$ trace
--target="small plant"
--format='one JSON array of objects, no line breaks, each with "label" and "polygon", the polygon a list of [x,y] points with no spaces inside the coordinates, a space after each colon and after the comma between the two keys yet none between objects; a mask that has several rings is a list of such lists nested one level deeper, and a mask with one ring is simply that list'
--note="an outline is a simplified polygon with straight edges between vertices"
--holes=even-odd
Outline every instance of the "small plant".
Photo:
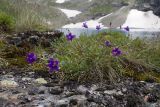
[{"label": "small plant", "polygon": [[107,79],[112,82],[115,82],[118,77],[121,75],[119,75],[120,70],[118,70],[120,63],[118,59],[120,58],[116,57],[115,56],[119,56],[121,54],[121,50],[116,50],[114,56],[112,56],[112,48],[110,46],[107,46],[104,44],[106,40],[102,35],[88,36],[90,37],[81,35],[78,39],[74,39],[72,42],[68,42],[65,38],[62,38],[60,41],[53,45],[56,50],[55,54],[54,56],[59,59],[61,68],[59,72],[63,72],[65,80],[66,79],[74,79],[79,81],[80,82],[95,82],[102,81]]},{"label": "small plant", "polygon": [[15,23],[14,18],[13,17],[8,15],[5,13],[0,11],[0,31],[3,32],[10,32],[14,29]]}]

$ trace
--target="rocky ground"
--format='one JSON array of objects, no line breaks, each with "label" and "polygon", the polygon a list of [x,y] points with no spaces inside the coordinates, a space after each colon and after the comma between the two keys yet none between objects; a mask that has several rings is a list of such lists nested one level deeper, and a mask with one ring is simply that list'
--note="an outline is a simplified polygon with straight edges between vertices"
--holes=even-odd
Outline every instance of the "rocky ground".
[{"label": "rocky ground", "polygon": [[135,0],[137,1],[135,5],[135,9],[136,8],[143,11],[147,11],[152,10],[154,14],[157,14],[155,15],[160,16],[160,1],[158,0],[142,0],[144,1],[140,0]]},{"label": "rocky ground", "polygon": [[156,83],[139,81],[134,81],[131,79],[127,79],[123,80],[116,84],[111,84],[103,83],[103,85],[97,84],[79,84],[73,81],[69,81],[61,82],[52,75],[52,76],[45,72],[35,72],[29,71],[22,69],[15,68],[13,69],[1,69],[0,72],[0,107],[160,107],[160,84]]}]

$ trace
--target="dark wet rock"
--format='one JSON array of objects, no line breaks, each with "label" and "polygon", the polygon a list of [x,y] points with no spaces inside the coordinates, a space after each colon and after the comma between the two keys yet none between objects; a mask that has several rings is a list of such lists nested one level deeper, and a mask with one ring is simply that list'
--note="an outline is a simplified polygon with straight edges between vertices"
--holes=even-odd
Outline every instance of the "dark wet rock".
[{"label": "dark wet rock", "polygon": [[31,97],[27,95],[20,95],[19,97],[18,95],[18,99],[21,101],[18,103],[22,104],[25,104],[31,102],[33,100],[32,97]]},{"label": "dark wet rock", "polygon": [[125,99],[124,95],[120,95],[114,94],[113,96],[116,100],[121,101],[123,101],[124,97]]},{"label": "dark wet rock", "polygon": [[147,78],[145,81],[149,83],[153,83],[156,82],[154,78]]},{"label": "dark wet rock", "polygon": [[50,93],[54,95],[58,95],[62,93],[64,91],[58,86],[54,86],[56,87],[51,88],[53,87],[49,88],[48,92],[49,90],[49,94]]},{"label": "dark wet rock", "polygon": [[94,91],[105,91],[107,89],[105,88],[99,87],[101,88],[98,88]]},{"label": "dark wet rock", "polygon": [[45,94],[48,90],[48,88],[44,86],[40,86],[38,89],[38,94]]},{"label": "dark wet rock", "polygon": [[73,91],[76,89],[77,89],[78,85],[76,81],[64,81],[62,85],[62,86],[66,86],[68,90]]},{"label": "dark wet rock", "polygon": [[39,37],[37,36],[30,36],[29,39],[29,43],[33,44],[38,45]]},{"label": "dark wet rock", "polygon": [[104,83],[103,85],[101,84],[79,84],[74,81],[68,81],[60,83],[59,83],[57,78],[53,78],[52,76],[43,78],[47,81],[47,84],[38,84],[33,81],[37,79],[37,77],[40,78],[36,73],[26,72],[20,72],[23,70],[19,69],[16,70],[19,70],[15,73],[16,69],[12,69],[13,73],[9,70],[5,73],[9,73],[7,74],[3,74],[0,76],[2,80],[5,79],[14,79],[19,85],[18,87],[14,88],[5,88],[1,87],[0,96],[2,99],[0,97],[0,105],[3,101],[3,104],[7,104],[8,102],[11,104],[16,104],[16,106],[14,107],[159,107],[160,103],[160,84],[158,83],[150,83],[143,81],[135,81],[131,79],[125,79],[115,84],[110,84]]},{"label": "dark wet rock", "polygon": [[91,102],[102,103],[102,99],[105,98],[101,95],[96,94],[88,92],[86,93],[87,101]]},{"label": "dark wet rock", "polygon": [[0,93],[5,91],[7,90],[1,87],[0,88]]},{"label": "dark wet rock", "polygon": [[62,96],[63,96],[63,98],[71,97],[71,96],[75,95],[79,95],[81,93],[74,91],[66,91],[68,92],[64,92]]},{"label": "dark wet rock", "polygon": [[147,102],[152,103],[156,103],[158,99],[156,95],[152,94],[147,95],[148,99],[147,97]]},{"label": "dark wet rock", "polygon": [[0,97],[0,105],[1,107],[5,106],[8,101],[7,100]]},{"label": "dark wet rock", "polygon": [[34,95],[38,94],[38,91],[39,89],[35,87],[34,87],[30,89],[29,88],[28,95]]},{"label": "dark wet rock", "polygon": [[76,99],[71,99],[69,103],[70,106],[73,106],[78,105],[78,100]]},{"label": "dark wet rock", "polygon": [[44,42],[49,42],[45,44],[49,44],[59,38],[63,35],[63,33],[58,31],[48,31],[44,32],[32,31],[28,31],[26,32],[15,34],[15,36],[6,38],[9,44],[13,44],[20,47],[24,47],[22,46],[27,43],[31,45],[32,46],[36,46],[39,42],[41,45],[41,41],[43,43],[45,39],[46,41]]},{"label": "dark wet rock", "polygon": [[16,89],[18,90],[14,90],[13,89],[12,94],[19,94],[20,92],[20,90]]},{"label": "dark wet rock", "polygon": [[54,83],[55,82],[49,82],[46,84],[44,84],[44,86],[49,87],[53,87],[58,84]]},{"label": "dark wet rock", "polygon": [[137,3],[135,5],[137,6],[134,6],[140,10],[145,11],[147,11],[152,10],[155,15],[160,16],[160,1],[158,0],[142,0],[144,1],[141,0],[137,0]]},{"label": "dark wet rock", "polygon": [[143,107],[144,105],[144,103],[143,98],[136,94],[132,93],[130,94],[128,94],[126,98],[127,103],[126,106],[127,107]]},{"label": "dark wet rock", "polygon": [[19,46],[22,42],[22,41],[21,37],[13,37],[11,41],[9,41],[9,43],[15,45]]},{"label": "dark wet rock", "polygon": [[52,107],[68,107],[69,103],[69,100],[67,99],[62,100],[64,99],[57,101],[58,102],[51,104],[55,106]]},{"label": "dark wet rock", "polygon": [[16,107],[16,104],[12,103],[13,102],[9,102],[5,104],[4,107]]}]

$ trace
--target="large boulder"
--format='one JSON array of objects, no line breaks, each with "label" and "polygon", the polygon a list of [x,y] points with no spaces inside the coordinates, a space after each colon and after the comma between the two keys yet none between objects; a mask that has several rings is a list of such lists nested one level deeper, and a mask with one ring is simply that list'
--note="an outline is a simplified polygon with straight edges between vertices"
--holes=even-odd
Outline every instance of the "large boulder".
[{"label": "large boulder", "polygon": [[136,0],[136,2],[135,7],[140,10],[144,11],[148,11],[152,10],[153,11],[155,15],[160,16],[160,0]]},{"label": "large boulder", "polygon": [[52,42],[59,38],[63,35],[63,33],[58,31],[48,31],[44,32],[32,31],[29,31],[25,32],[12,35],[14,36],[8,37],[6,38],[8,43],[11,44],[16,45],[18,47],[24,47],[26,44],[32,47],[33,48],[35,46],[39,45],[43,45],[45,47],[49,47],[51,42]]}]

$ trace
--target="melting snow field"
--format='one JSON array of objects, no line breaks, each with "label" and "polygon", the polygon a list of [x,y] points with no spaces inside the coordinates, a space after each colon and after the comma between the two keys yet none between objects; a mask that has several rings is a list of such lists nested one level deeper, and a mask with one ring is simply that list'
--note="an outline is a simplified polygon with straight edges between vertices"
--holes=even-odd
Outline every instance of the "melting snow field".
[{"label": "melting snow field", "polygon": [[64,3],[65,1],[69,1],[67,0],[56,0],[56,3]]},{"label": "melting snow field", "polygon": [[[106,27],[101,23],[100,22],[102,19],[112,14],[111,12],[111,14],[104,16],[96,20],[93,20],[85,21],[87,24],[89,28],[96,28],[97,25],[99,25],[104,28],[108,28]],[[78,23],[74,24],[72,23],[64,26],[61,28],[82,28],[82,26],[84,22],[80,22]]]},{"label": "melting snow field", "polygon": [[[56,3],[63,3],[67,1],[70,1],[68,0],[56,0]],[[92,0],[89,0],[90,3]]]},{"label": "melting snow field", "polygon": [[139,11],[135,9],[132,9],[129,13],[126,21],[123,25],[123,27],[128,26],[132,28],[136,28],[151,29],[159,29],[160,27],[160,18],[158,16],[154,15],[152,11],[145,12]]},{"label": "melting snow field", "polygon": [[74,17],[82,12],[75,10],[63,9],[59,8],[60,10],[66,14],[68,18],[73,17]]}]

